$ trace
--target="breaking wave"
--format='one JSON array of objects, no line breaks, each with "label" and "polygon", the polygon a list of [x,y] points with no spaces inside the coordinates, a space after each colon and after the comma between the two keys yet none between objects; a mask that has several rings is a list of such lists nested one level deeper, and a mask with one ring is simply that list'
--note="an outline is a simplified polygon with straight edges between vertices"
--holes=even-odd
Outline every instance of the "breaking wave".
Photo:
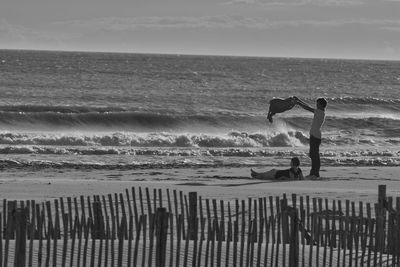
[{"label": "breaking wave", "polygon": [[[19,153],[24,152],[28,154],[37,153],[54,153],[58,155],[50,155],[41,159],[33,159],[28,155],[24,157],[14,157],[12,154],[7,158],[0,159],[0,168],[7,169],[63,169],[94,170],[94,169],[109,170],[159,169],[172,168],[205,168],[228,167],[236,167],[247,168],[257,166],[267,167],[270,163],[272,166],[286,166],[292,156],[299,157],[303,166],[309,166],[310,162],[306,150],[273,150],[259,149],[261,150],[231,148],[227,149],[187,149],[183,150],[163,149],[137,149],[125,150],[117,148],[109,149],[64,149],[54,150],[46,148],[32,147],[13,151]],[[397,166],[400,164],[400,151],[351,151],[347,152],[325,151],[321,155],[321,161],[324,166]],[[101,154],[105,156],[101,158],[96,156]],[[113,155],[118,154],[118,159]]]},{"label": "breaking wave", "polygon": [[237,132],[233,131],[225,135],[205,134],[190,134],[188,133],[182,134],[162,132],[158,132],[143,134],[125,132],[98,134],[69,134],[64,133],[60,134],[45,133],[0,133],[0,145],[9,145],[16,146],[20,145],[49,146],[64,146],[68,147],[79,146],[95,146],[99,147],[116,146],[143,147],[213,147],[217,148],[222,147],[288,147],[303,146],[308,140],[306,136],[301,132],[297,131],[282,132],[266,134],[256,133],[252,134],[244,132]]},{"label": "breaking wave", "polygon": [[[254,129],[277,128],[275,121],[282,121],[290,126],[295,131],[307,131],[311,121],[310,115],[302,111],[274,115],[274,124],[267,123],[265,113],[243,113],[231,111],[223,111],[215,112],[209,111],[190,114],[186,112],[158,111],[149,112],[126,110],[120,108],[106,107],[65,107],[27,106],[14,106],[6,107],[2,106],[0,110],[0,129],[21,130],[62,130],[123,131],[145,132],[174,131],[191,131],[209,133],[223,129],[224,132],[234,129]],[[366,129],[394,136],[400,135],[400,131],[393,131],[393,129],[400,129],[400,112],[395,111],[400,108],[398,104],[386,106],[380,110],[371,104],[370,108],[356,109],[349,108],[328,110],[324,129],[335,130],[339,131],[350,128],[359,129]],[[384,100],[373,100],[379,102]],[[261,142],[264,146],[266,142]]]}]

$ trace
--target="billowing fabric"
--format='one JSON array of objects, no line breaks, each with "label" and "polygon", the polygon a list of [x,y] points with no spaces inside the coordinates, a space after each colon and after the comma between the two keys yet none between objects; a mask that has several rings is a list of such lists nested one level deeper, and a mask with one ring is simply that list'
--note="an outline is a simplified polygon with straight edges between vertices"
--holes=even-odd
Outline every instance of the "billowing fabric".
[{"label": "billowing fabric", "polygon": [[296,105],[296,101],[291,97],[289,98],[283,99],[279,98],[275,98],[270,101],[270,104],[267,119],[272,123],[273,121],[272,116],[273,116],[277,113],[281,113],[287,111],[291,109]]}]

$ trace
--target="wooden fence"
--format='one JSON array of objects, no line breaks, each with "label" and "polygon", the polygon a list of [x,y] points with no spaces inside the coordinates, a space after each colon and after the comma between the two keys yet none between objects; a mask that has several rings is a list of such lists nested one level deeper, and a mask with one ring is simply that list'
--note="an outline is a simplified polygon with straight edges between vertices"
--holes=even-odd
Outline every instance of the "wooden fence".
[{"label": "wooden fence", "polygon": [[272,196],[252,199],[229,201],[204,199],[195,192],[187,194],[176,191],[132,187],[119,194],[74,198],[61,198],[41,203],[33,201],[9,201],[4,199],[0,216],[0,266],[179,266],[338,266],[400,266],[400,198],[386,197],[386,186],[380,185],[378,202],[374,204],[317,198],[294,195]]}]

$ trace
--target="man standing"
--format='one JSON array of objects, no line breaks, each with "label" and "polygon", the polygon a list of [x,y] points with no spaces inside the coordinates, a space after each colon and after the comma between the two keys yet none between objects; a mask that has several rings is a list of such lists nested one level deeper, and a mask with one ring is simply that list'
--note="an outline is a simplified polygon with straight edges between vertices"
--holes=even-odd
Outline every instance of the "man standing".
[{"label": "man standing", "polygon": [[319,148],[322,140],[321,129],[325,119],[325,111],[327,104],[326,98],[318,98],[316,102],[316,107],[315,109],[311,107],[296,97],[294,97],[296,103],[306,110],[314,113],[314,115],[310,131],[310,146],[309,155],[311,159],[312,163],[310,174],[307,178],[310,179],[315,179],[320,177],[319,170],[320,172],[320,164],[321,166],[320,159]]}]

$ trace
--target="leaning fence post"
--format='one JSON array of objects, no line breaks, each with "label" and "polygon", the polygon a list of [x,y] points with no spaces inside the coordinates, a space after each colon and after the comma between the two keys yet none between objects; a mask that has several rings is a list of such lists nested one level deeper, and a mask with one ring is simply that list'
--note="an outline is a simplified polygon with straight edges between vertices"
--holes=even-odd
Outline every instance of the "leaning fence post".
[{"label": "leaning fence post", "polygon": [[15,201],[8,201],[7,204],[7,222],[9,222],[10,230],[7,234],[9,239],[12,240],[15,238],[15,224],[16,226],[15,218],[15,214],[17,207],[17,202]]},{"label": "leaning fence post", "polygon": [[189,239],[192,240],[196,240],[197,238],[197,230],[196,226],[197,212],[197,192],[189,192],[189,230],[190,228]]},{"label": "leaning fence post", "polygon": [[294,209],[290,211],[291,225],[291,232],[290,236],[291,236],[290,240],[289,255],[289,266],[292,267],[297,267],[299,264],[299,243],[298,234],[299,228],[298,226],[299,222],[298,213],[297,209]]},{"label": "leaning fence post", "polygon": [[18,208],[15,213],[16,231],[15,253],[14,263],[14,267],[25,267],[26,259],[26,210],[22,208]]},{"label": "leaning fence post", "polygon": [[384,206],[385,201],[386,203],[386,185],[379,185],[378,188],[378,200],[379,208],[383,208]]},{"label": "leaning fence post", "polygon": [[158,208],[157,211],[157,234],[156,239],[157,237],[156,244],[156,267],[164,267],[166,264],[166,242],[167,238],[168,222],[168,214],[166,210],[166,208]]},{"label": "leaning fence post", "polygon": [[0,211],[0,267],[2,267],[3,261],[3,237],[2,232],[3,234],[3,227],[2,214]]},{"label": "leaning fence post", "polygon": [[385,209],[387,206],[386,189],[386,185],[379,185],[378,188],[378,199],[377,212],[378,214],[376,215],[377,219],[382,218],[381,220],[377,220],[376,228],[377,244],[376,244],[378,251],[382,253],[385,249]]},{"label": "leaning fence post", "polygon": [[99,201],[95,201],[92,203],[93,209],[92,207],[93,213],[94,228],[93,231],[94,235],[93,236],[94,239],[100,239],[104,238],[105,235],[104,230],[104,222],[102,212],[101,202]]},{"label": "leaning fence post", "polygon": [[385,208],[387,208],[387,204],[386,189],[386,185],[379,185],[378,188],[378,215],[384,215]]}]

